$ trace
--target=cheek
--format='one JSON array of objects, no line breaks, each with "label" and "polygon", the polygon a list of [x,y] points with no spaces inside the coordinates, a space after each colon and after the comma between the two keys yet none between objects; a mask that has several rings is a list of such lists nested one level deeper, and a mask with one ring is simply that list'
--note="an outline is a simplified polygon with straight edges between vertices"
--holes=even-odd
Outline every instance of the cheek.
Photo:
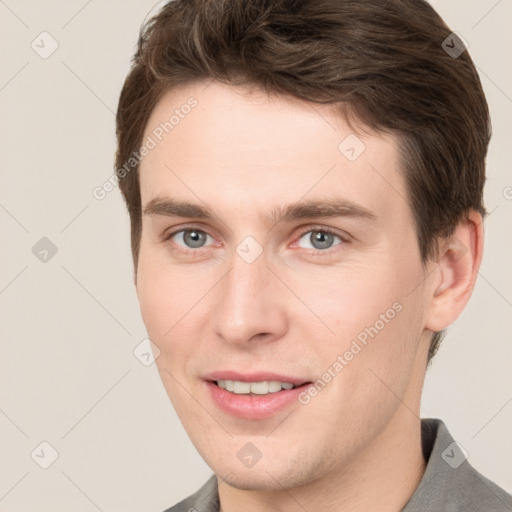
[{"label": "cheek", "polygon": [[141,314],[149,337],[158,348],[160,352],[155,362],[168,395],[180,417],[183,413],[181,407],[187,397],[181,397],[182,390],[180,384],[184,384],[183,368],[193,355],[193,344],[183,342],[191,339],[192,333],[184,331],[187,322],[180,320],[185,316],[183,283],[177,280],[179,276],[168,272],[164,272],[157,267],[149,265],[145,268],[143,264],[139,265],[140,273],[137,290]]},{"label": "cheek", "polygon": [[154,257],[149,255],[141,248],[137,275],[137,293],[142,317],[151,339],[157,342],[169,337],[166,333],[177,323],[181,309],[180,305],[184,300],[184,296],[187,292],[187,288],[180,280],[180,274],[172,271]]},{"label": "cheek", "polygon": [[193,358],[198,339],[200,341],[199,330],[204,324],[197,319],[203,308],[208,307],[205,300],[208,290],[212,285],[205,277],[204,273],[194,269],[192,265],[187,267],[180,267],[171,264],[156,251],[141,251],[138,268],[137,291],[141,314],[150,339],[157,345],[161,353],[157,361],[157,366],[162,366],[175,373],[181,373],[184,365]]},{"label": "cheek", "polygon": [[[345,380],[338,382],[357,404],[371,404],[376,410],[391,409],[397,405],[397,396],[404,397],[409,386],[417,357],[424,325],[424,310],[420,294],[412,293],[410,286],[398,287],[388,283],[388,288],[382,287],[380,294],[375,293],[368,297],[366,304],[360,302],[358,310],[354,304],[354,318],[358,315],[358,319],[352,326],[353,330],[345,339],[351,360],[344,375]],[[351,352],[358,352],[353,357]]]},{"label": "cheek", "polygon": [[[386,263],[382,262],[358,268],[353,267],[347,272],[334,274],[317,282],[316,292],[309,295],[314,309],[335,334],[331,334],[326,330],[317,353],[327,369],[336,361],[338,356],[344,356],[342,372],[350,382],[345,383],[346,389],[363,381],[367,382],[366,388],[375,391],[373,385],[379,385],[369,370],[371,369],[391,383],[409,366],[416,355],[420,335],[423,329],[424,311],[420,289],[417,285],[422,280],[421,270],[415,262],[401,261],[400,266],[395,259],[389,259]],[[345,371],[345,364],[350,368],[349,372]]]},{"label": "cheek", "polygon": [[172,319],[169,314],[172,309],[172,296],[166,290],[159,281],[153,281],[153,284],[146,278],[143,283],[138,285],[138,296],[142,318],[150,336],[154,341],[160,340],[168,329],[172,327],[171,323]]},{"label": "cheek", "polygon": [[380,331],[394,321],[404,299],[404,290],[408,287],[393,275],[393,270],[366,265],[362,268],[338,269],[334,272],[318,275],[313,279],[308,278],[303,281],[304,286],[301,291],[302,296],[307,297],[309,305],[335,334],[328,337],[335,345],[341,341],[348,342],[376,324],[376,328]]}]

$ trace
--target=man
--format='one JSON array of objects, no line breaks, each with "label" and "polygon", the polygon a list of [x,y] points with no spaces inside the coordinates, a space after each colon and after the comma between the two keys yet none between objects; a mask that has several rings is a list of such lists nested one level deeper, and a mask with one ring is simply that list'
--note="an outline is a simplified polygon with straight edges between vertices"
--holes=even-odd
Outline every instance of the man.
[{"label": "man", "polygon": [[135,285],[148,334],[160,354],[156,361],[164,386],[192,442],[215,474],[199,491],[169,511],[335,511],[512,510],[512,497],[473,469],[441,420],[419,420],[420,401],[425,372],[446,328],[460,315],[471,295],[482,256],[484,208],[482,198],[490,125],[487,105],[476,70],[464,46],[427,3],[421,0],[314,0],[306,1],[171,0],[143,29],[134,62],[121,94],[117,116],[118,151],[115,159],[119,183],[130,213]]}]

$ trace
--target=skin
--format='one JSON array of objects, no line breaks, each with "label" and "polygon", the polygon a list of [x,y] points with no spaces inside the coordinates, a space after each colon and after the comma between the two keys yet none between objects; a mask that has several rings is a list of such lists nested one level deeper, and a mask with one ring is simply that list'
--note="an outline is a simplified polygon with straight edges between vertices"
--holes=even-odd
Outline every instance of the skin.
[{"label": "skin", "polygon": [[[422,264],[394,136],[357,131],[366,149],[353,163],[337,149],[347,135],[355,133],[332,105],[324,106],[213,82],[198,82],[167,92],[153,110],[144,137],[192,96],[199,102],[140,163],[142,210],[155,198],[170,198],[210,207],[216,215],[211,220],[144,213],[140,253],[135,284],[147,333],[161,352],[156,362],[165,389],[195,447],[217,476],[222,511],[371,510],[400,511],[419,484],[425,469],[421,448],[419,408],[431,333],[453,323],[469,299],[482,255],[482,218],[474,211],[457,228],[452,239],[443,241],[437,260]],[[349,349],[353,340],[397,303],[403,308],[307,405],[297,403],[270,418],[258,421],[236,418],[219,410],[210,398],[202,377],[213,370],[270,371],[316,381]],[[347,217],[271,222],[267,217],[274,208],[302,200],[346,199],[372,212],[375,218]],[[263,248],[263,254],[249,264],[236,253],[236,248],[249,235]],[[250,469],[240,462],[236,454],[249,441],[263,454]],[[181,231],[165,241],[165,235],[195,227],[208,235],[195,253]],[[321,247],[309,236],[324,228],[337,233]]]}]

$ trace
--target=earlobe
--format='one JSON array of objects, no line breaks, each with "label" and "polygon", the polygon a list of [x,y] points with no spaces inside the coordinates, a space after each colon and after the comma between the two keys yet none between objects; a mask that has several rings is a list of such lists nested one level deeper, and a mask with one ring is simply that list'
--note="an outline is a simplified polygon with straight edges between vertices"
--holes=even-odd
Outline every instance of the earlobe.
[{"label": "earlobe", "polygon": [[426,327],[433,332],[438,332],[444,329],[454,322],[461,313],[471,297],[482,258],[483,250],[483,223],[481,215],[475,211],[471,211],[466,219],[460,222],[452,236],[441,244],[441,250],[437,261],[439,280],[436,284],[431,298]]}]

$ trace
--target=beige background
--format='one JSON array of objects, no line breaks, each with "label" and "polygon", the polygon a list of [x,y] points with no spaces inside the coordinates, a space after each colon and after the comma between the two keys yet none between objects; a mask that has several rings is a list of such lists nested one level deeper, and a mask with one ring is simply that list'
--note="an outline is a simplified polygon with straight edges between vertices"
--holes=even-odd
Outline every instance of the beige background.
[{"label": "beige background", "polygon": [[[91,192],[112,174],[115,145],[113,113],[137,38],[140,24],[155,2],[110,0],[0,0],[1,67],[0,72],[0,132],[1,148],[0,220],[2,232],[0,279],[1,336],[0,380],[0,511],[8,512],[36,510],[40,512],[161,511],[197,489],[212,473],[193,448],[175,414],[161,384],[154,364],[146,367],[132,353],[146,335],[140,316],[132,279],[128,217],[117,188],[99,202]],[[451,330],[427,378],[421,416],[443,417],[457,441],[468,451],[471,464],[511,493],[512,489],[512,385],[510,376],[512,325],[512,199],[511,148],[512,74],[509,57],[512,46],[512,0],[446,0],[433,2],[452,28],[468,40],[470,52],[479,69],[492,111],[494,136],[488,161],[487,208],[492,212],[486,221],[486,251],[480,278],[469,306]],[[57,247],[57,253],[44,264],[31,250],[45,236]],[[46,30],[60,46],[45,60],[31,48],[32,40],[40,53],[51,49],[52,39],[38,34]],[[51,462],[51,448],[40,443],[48,442],[59,456],[47,470],[39,466]]]}]

